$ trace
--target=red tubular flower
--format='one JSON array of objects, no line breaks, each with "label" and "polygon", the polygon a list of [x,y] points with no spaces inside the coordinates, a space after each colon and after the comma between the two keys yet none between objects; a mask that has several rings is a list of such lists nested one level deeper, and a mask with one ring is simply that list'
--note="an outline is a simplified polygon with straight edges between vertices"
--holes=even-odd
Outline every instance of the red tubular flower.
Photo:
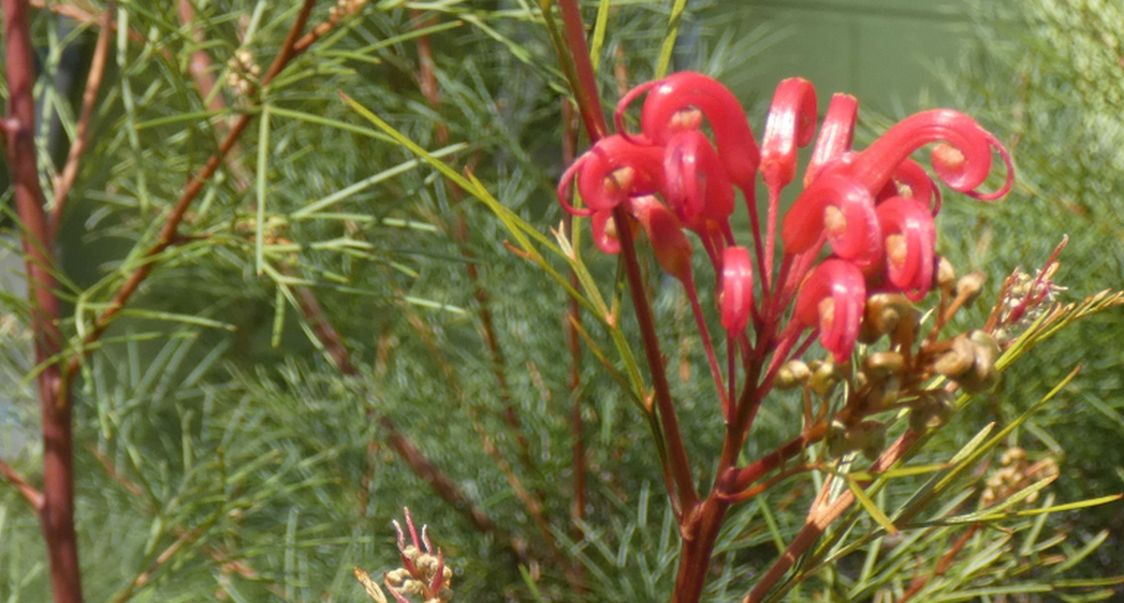
[{"label": "red tubular flower", "polygon": [[886,184],[878,197],[879,202],[897,196],[904,196],[914,198],[930,206],[931,214],[935,216],[939,212],[941,205],[941,194],[940,189],[921,165],[911,159],[906,159],[898,166],[893,175],[891,181]]},{"label": "red tubular flower", "polygon": [[[609,210],[626,201],[630,196],[655,193],[663,189],[662,148],[636,144],[619,135],[604,137],[573,163],[563,175],[557,190],[559,200],[565,209],[573,215],[586,216],[598,211]],[[577,173],[578,189],[587,208],[579,209],[572,207],[568,202],[570,184]]]},{"label": "red tubular flower", "polygon": [[866,289],[861,271],[851,263],[840,259],[829,258],[815,268],[804,281],[797,296],[794,316],[803,326],[820,329],[819,339],[824,348],[831,352],[837,361],[844,361],[851,352],[858,334],[865,303]]},{"label": "red tubular flower", "polygon": [[737,246],[732,246],[725,249],[723,255],[721,285],[719,300],[721,323],[725,330],[730,333],[742,332],[748,324],[753,304],[753,274],[751,257],[748,248]]},{"label": "red tubular flower", "polygon": [[858,108],[858,100],[849,94],[836,93],[832,97],[804,177],[804,187],[809,186],[825,165],[837,159],[851,149]]},{"label": "red tubular flower", "polygon": [[814,86],[804,78],[789,78],[781,81],[776,90],[766,123],[761,150],[761,171],[765,182],[774,196],[794,179],[796,169],[797,149],[810,143],[815,133],[817,113],[817,104]]},{"label": "red tubular flower", "polygon": [[[932,153],[932,165],[937,174],[950,188],[983,199],[993,199],[1006,194],[1014,180],[1008,153],[994,137],[967,115],[948,109],[937,109],[914,114],[895,125],[867,148],[857,154],[849,166],[848,173],[873,192],[880,191],[890,180],[897,168],[912,152],[929,143],[942,142]],[[993,147],[1000,153],[1008,167],[1005,184],[995,193],[980,193],[977,189],[986,179],[992,163],[991,151]]]},{"label": "red tubular flower", "polygon": [[935,261],[935,227],[932,215],[925,204],[916,199],[898,196],[891,198],[877,206],[876,211],[885,241],[887,273],[890,283],[901,290],[913,301],[921,300],[932,286]]},{"label": "red tubular flower", "polygon": [[734,193],[732,185],[718,156],[706,136],[697,130],[685,130],[675,134],[668,140],[664,156],[665,196],[668,203],[682,221],[690,228],[701,234],[707,221],[716,222],[720,225],[727,223],[734,209]]},{"label": "red tubular flower", "polygon": [[882,252],[881,233],[871,195],[867,189],[853,180],[834,173],[827,173],[816,179],[812,186],[804,190],[785,215],[781,234],[786,254],[793,255],[807,251],[819,241],[821,235],[825,233],[835,255],[866,265],[876,260]]},{"label": "red tubular flower", "polygon": [[602,210],[593,213],[591,224],[593,239],[597,247],[603,252],[609,254],[619,254],[621,247],[617,232],[617,226],[614,219],[612,210]]},{"label": "red tubular flower", "polygon": [[692,247],[690,241],[681,229],[681,224],[672,211],[662,204],[654,196],[647,195],[632,198],[630,202],[631,211],[645,231],[651,243],[657,261],[664,270],[685,284],[691,280],[691,261]]},{"label": "red tubular flower", "polygon": [[646,139],[655,144],[666,144],[673,134],[679,131],[699,128],[700,122],[699,113],[709,121],[719,154],[731,180],[744,190],[751,191],[760,157],[759,151],[741,105],[733,93],[718,81],[697,72],[679,72],[653,83],[638,87],[621,99],[616,111],[618,128],[623,132],[621,117],[629,104],[642,93],[647,92],[641,115],[641,126]]}]

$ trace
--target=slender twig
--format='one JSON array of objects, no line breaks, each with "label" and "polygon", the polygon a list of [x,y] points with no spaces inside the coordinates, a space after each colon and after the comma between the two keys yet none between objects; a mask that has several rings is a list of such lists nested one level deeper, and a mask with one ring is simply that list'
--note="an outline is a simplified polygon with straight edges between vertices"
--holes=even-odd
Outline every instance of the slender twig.
[{"label": "slender twig", "polygon": [[[579,328],[581,321],[580,305],[576,299],[570,298],[566,313],[566,337],[570,360],[568,383],[571,399],[570,424],[572,444],[573,489],[573,498],[571,506],[571,515],[574,520],[574,528],[580,537],[581,531],[577,526],[585,518],[586,495],[586,475],[587,465],[582,414],[583,398],[581,391],[582,381],[582,349]],[[578,129],[574,105],[568,100],[563,100],[561,109],[563,128],[562,153],[563,164],[567,165],[575,160],[577,149]],[[566,238],[572,240],[573,232],[573,216],[566,212],[563,226]],[[577,274],[571,267],[570,274],[571,285],[576,289],[580,286]]]},{"label": "slender twig", "polygon": [[[82,343],[82,347],[68,364],[66,376],[71,378],[77,371],[83,357],[94,343],[100,338],[116,316],[124,307],[153,269],[156,257],[176,242],[179,226],[183,220],[189,207],[221,165],[224,159],[253,119],[254,114],[247,113],[240,116],[233,124],[219,147],[210,157],[202,169],[191,178],[167,217],[155,243],[144,254],[141,265],[134,269],[103,311],[95,319],[91,328]],[[281,71],[296,54],[294,44],[303,29],[316,0],[305,0],[278,54],[262,79],[262,87],[267,86]]]},{"label": "slender twig", "polygon": [[23,497],[38,514],[42,509],[44,497],[42,493],[25,479],[21,474],[8,464],[0,459],[0,474],[18,490]]},{"label": "slender twig", "polygon": [[52,238],[56,235],[63,216],[67,199],[78,174],[81,158],[88,143],[90,121],[104,76],[112,30],[113,15],[115,11],[114,3],[110,2],[103,11],[101,25],[90,66],[82,99],[82,103],[74,135],[64,167],[54,183],[54,200],[49,221],[50,233]]},{"label": "slender twig", "polygon": [[456,399],[460,407],[464,408],[468,414],[474,430],[480,439],[482,448],[505,478],[515,495],[541,532],[544,540],[553,552],[558,553],[557,546],[544,512],[544,504],[535,497],[496,448],[494,441],[479,420],[476,404],[465,398],[464,394],[466,390],[460,383],[456,372],[437,341],[431,328],[413,311],[406,309],[406,318],[438,367],[449,390]]},{"label": "slender twig", "polygon": [[[480,279],[480,267],[470,247],[468,223],[461,203],[464,193],[454,182],[446,180],[453,202],[455,216],[451,234],[460,254],[465,260],[465,271],[473,291],[483,341],[490,357],[492,372],[497,384],[499,398],[503,405],[501,417],[511,430],[518,447],[520,460],[524,466],[534,470],[536,464],[507,379],[505,354],[498,338],[491,309],[490,296]],[[436,113],[441,109],[441,96],[436,74],[436,68],[429,36],[423,34],[416,37],[418,56],[418,77],[419,87],[428,104]],[[434,139],[440,147],[448,144],[450,133],[444,121],[438,120],[434,127]],[[423,30],[432,23],[418,11],[412,10],[416,30]]]},{"label": "slender twig", "polygon": [[82,599],[76,534],[74,524],[74,489],[72,411],[69,389],[65,386],[60,365],[54,361],[64,344],[58,321],[60,316],[54,273],[53,240],[44,207],[44,196],[39,184],[34,137],[36,110],[34,95],[36,75],[26,0],[1,0],[0,5],[4,30],[6,79],[8,92],[8,115],[3,123],[6,134],[5,150],[13,187],[16,209],[22,228],[21,236],[24,253],[30,305],[30,321],[37,364],[44,367],[36,377],[41,413],[41,428],[44,442],[42,500],[39,514],[47,549],[52,592],[56,603],[79,603]]},{"label": "slender twig", "polygon": [[348,17],[358,14],[367,4],[369,0],[351,0],[343,4],[337,4],[334,10],[330,14],[328,19],[317,25],[298,40],[293,47],[297,53],[302,53],[316,42],[335,28]]},{"label": "slender twig", "polygon": [[[758,581],[741,603],[755,603],[761,601],[787,573],[801,556],[816,543],[825,530],[855,502],[855,494],[849,489],[840,494],[835,500],[829,503],[819,498],[814,502],[804,526],[782,554]],[[908,430],[886,448],[870,468],[870,474],[876,475],[889,469],[905,455],[922,434],[912,430]],[[872,480],[859,481],[859,487],[866,487]],[[830,479],[825,485],[821,495],[825,495]]]}]

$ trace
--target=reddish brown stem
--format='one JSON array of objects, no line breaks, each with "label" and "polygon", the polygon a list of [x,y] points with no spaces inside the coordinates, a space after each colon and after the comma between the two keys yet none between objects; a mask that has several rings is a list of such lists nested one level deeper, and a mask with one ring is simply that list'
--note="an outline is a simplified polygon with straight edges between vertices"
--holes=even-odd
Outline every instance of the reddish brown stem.
[{"label": "reddish brown stem", "polygon": [[953,544],[940,559],[931,574],[919,575],[912,580],[910,586],[903,594],[897,603],[905,603],[918,594],[932,579],[943,575],[953,563],[956,557],[970,541],[973,536],[982,524],[977,523],[971,525]]},{"label": "reddish brown stem", "polygon": [[[852,491],[848,490],[829,503],[824,498],[831,482],[827,482],[809,513],[805,525],[781,555],[758,581],[741,603],[756,603],[762,600],[790,570],[798,559],[814,545],[827,528],[853,504],[855,497]],[[877,474],[885,471],[902,459],[920,436],[918,432],[909,429],[881,453],[870,469],[870,474]],[[859,487],[866,487],[871,480],[859,481]]]},{"label": "reddish brown stem", "polygon": [[17,212],[21,225],[36,362],[43,367],[37,378],[44,444],[42,500],[39,513],[48,553],[50,579],[55,602],[77,603],[82,600],[77,546],[74,523],[73,449],[70,396],[57,362],[53,360],[62,349],[63,340],[58,324],[59,306],[55,291],[53,242],[44,208],[44,196],[39,184],[33,133],[35,129],[35,103],[33,92],[36,75],[28,18],[28,3],[24,0],[2,0],[7,85],[9,93],[6,150]]},{"label": "reddish brown stem", "polygon": [[[671,474],[675,482],[679,507],[687,514],[697,502],[698,498],[673,403],[652,315],[638,261],[630,228],[620,228],[620,241],[628,283],[642,338],[642,342],[652,379],[658,414],[667,444]],[[565,36],[569,57],[574,68],[571,85],[576,95],[580,114],[590,140],[596,142],[605,134],[607,128],[585,39],[584,26],[576,0],[558,0],[563,20]],[[619,206],[613,211],[616,224],[627,224],[630,219]]]},{"label": "reddish brown stem", "polygon": [[[480,278],[480,266],[470,248],[468,223],[460,203],[463,199],[463,192],[453,181],[445,180],[454,201],[455,219],[452,235],[461,255],[465,260],[466,274],[473,289],[483,342],[489,353],[493,375],[496,379],[499,397],[504,406],[501,417],[511,430],[518,446],[520,459],[523,465],[529,468],[535,467],[529,443],[511,392],[506,373],[506,359],[497,334],[491,309],[490,297]],[[432,48],[428,35],[421,35],[417,37],[419,87],[429,106],[436,111],[440,111],[441,101]],[[447,125],[442,121],[438,121],[434,128],[434,136],[438,145],[443,146],[448,144],[450,134]],[[429,19],[423,18],[419,10],[411,10],[416,28],[421,29],[431,24]]]},{"label": "reddish brown stem", "polygon": [[75,132],[64,167],[54,184],[54,200],[49,221],[50,235],[54,238],[61,222],[69,193],[77,177],[81,159],[88,142],[89,126],[105,71],[115,9],[114,2],[109,2],[103,12],[100,27],[84,90],[79,117],[75,127]]},{"label": "reddish brown stem", "polygon": [[[572,443],[573,495],[571,514],[576,523],[584,519],[586,503],[586,456],[582,412],[583,398],[581,394],[581,376],[582,352],[579,328],[581,321],[580,303],[571,298],[568,305],[566,315],[566,337],[570,360],[568,384],[571,396],[570,424]],[[578,128],[574,105],[568,100],[563,100],[561,109],[563,126],[562,156],[564,166],[572,163],[576,157],[577,149]],[[567,213],[563,217],[565,234],[568,239],[572,239],[573,216]],[[577,290],[580,286],[576,272],[570,270],[570,284]]]},{"label": "reddish brown stem", "polygon": [[585,36],[584,25],[580,12],[579,3],[575,0],[558,0],[564,27],[565,40],[570,52],[575,72],[571,87],[575,94],[580,114],[590,140],[595,142],[605,135],[607,127],[599,98],[598,88]]},{"label": "reddish brown stem", "polygon": [[2,476],[16,488],[36,513],[40,512],[42,508],[44,498],[42,493],[25,479],[19,472],[2,460],[0,460],[0,476]]},{"label": "reddish brown stem", "polygon": [[[66,376],[71,377],[77,372],[83,356],[89,351],[90,345],[98,340],[151,272],[157,256],[176,243],[178,230],[190,205],[203,189],[252,120],[255,115],[247,113],[240,116],[233,124],[217,150],[211,155],[202,169],[190,179],[165,221],[154,244],[145,252],[142,264],[133,271],[110,301],[108,307],[97,316],[83,343],[83,349],[73,357],[67,367]],[[304,0],[297,17],[290,29],[282,47],[263,78],[262,85],[267,86],[296,55],[294,45],[307,21],[316,0]]]}]

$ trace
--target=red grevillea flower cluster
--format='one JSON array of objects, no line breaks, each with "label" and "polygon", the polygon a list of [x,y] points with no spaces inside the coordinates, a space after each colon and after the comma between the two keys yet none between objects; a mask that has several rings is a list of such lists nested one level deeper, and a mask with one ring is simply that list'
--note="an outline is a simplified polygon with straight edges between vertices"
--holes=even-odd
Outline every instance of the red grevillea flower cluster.
[{"label": "red grevillea flower cluster", "polygon": [[[851,148],[859,102],[848,94],[833,94],[817,134],[817,101],[813,84],[801,78],[786,79],[777,86],[759,147],[736,96],[718,81],[699,73],[683,72],[635,87],[622,98],[615,111],[616,133],[600,140],[569,167],[558,184],[558,199],[570,214],[591,217],[595,244],[605,253],[619,253],[618,228],[645,232],[660,266],[683,283],[693,304],[702,335],[706,337],[692,274],[693,249],[697,238],[716,274],[721,322],[733,347],[739,343],[744,352],[747,328],[775,329],[795,300],[792,319],[780,339],[806,328],[817,330],[820,343],[840,360],[850,354],[858,334],[866,298],[876,292],[900,292],[916,301],[924,297],[933,285],[937,262],[934,218],[942,203],[937,178],[951,189],[982,200],[998,199],[1010,189],[1014,174],[1009,155],[997,139],[968,115],[944,108],[920,112],[897,123],[862,151]],[[781,191],[798,179],[798,150],[815,142],[801,180],[802,190],[784,214],[778,216]],[[753,242],[740,245],[730,224],[738,191],[746,202]],[[991,171],[994,153],[1006,164],[1006,181],[996,192],[979,190]],[[626,111],[642,98],[638,133],[624,126]],[[768,193],[763,225],[755,194],[759,174]],[[930,143],[931,174],[910,156]],[[721,393],[726,396],[712,352],[710,364]],[[570,202],[576,189],[582,204]]]}]

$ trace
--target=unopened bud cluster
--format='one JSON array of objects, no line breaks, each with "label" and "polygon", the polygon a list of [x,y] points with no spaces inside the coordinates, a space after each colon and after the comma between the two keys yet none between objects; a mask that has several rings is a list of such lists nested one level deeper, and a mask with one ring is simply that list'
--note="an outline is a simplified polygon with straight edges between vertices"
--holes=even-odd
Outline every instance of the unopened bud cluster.
[{"label": "unopened bud cluster", "polygon": [[228,62],[227,84],[243,96],[251,94],[256,88],[260,80],[261,68],[255,61],[252,53],[247,48],[239,48]]},{"label": "unopened bud cluster", "polygon": [[[1028,462],[1025,450],[1016,446],[1008,449],[1001,455],[1000,462],[1001,466],[988,476],[980,501],[980,506],[986,508],[1006,499],[1036,482],[1043,480],[1056,478],[1059,473],[1058,465],[1052,457],[1046,457],[1032,464]],[[1030,505],[1037,501],[1039,492],[1035,491],[1027,496],[1023,502]]]},{"label": "unopened bud cluster", "polygon": [[439,548],[435,550],[429,538],[427,526],[423,525],[419,534],[408,509],[404,509],[406,527],[405,531],[397,521],[393,522],[397,535],[397,546],[402,566],[384,574],[383,582],[397,603],[408,603],[412,597],[425,603],[438,603],[450,601],[453,595],[451,588],[453,570],[445,564],[444,557]]}]

